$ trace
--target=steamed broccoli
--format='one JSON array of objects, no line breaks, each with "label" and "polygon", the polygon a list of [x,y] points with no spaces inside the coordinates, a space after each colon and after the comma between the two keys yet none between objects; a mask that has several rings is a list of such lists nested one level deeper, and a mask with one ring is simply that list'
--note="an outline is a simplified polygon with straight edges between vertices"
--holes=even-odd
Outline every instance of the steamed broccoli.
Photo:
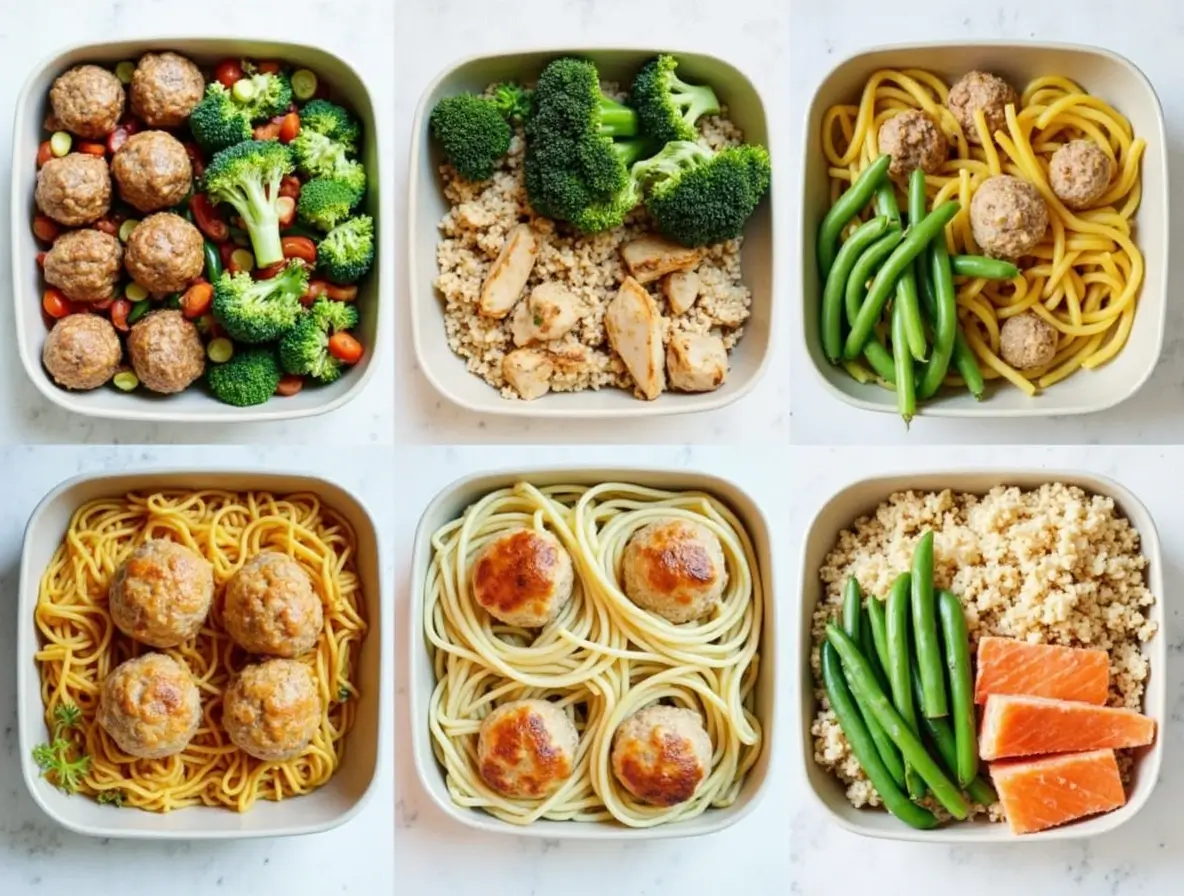
[{"label": "steamed broccoli", "polygon": [[248,99],[239,104],[254,122],[263,121],[288,112],[292,101],[292,93],[289,75],[280,72],[270,73],[257,72],[246,77],[252,91]]},{"label": "steamed broccoli", "polygon": [[233,99],[230,93],[221,83],[213,82],[207,88],[202,100],[192,110],[189,120],[190,129],[198,145],[207,153],[213,153],[244,141],[251,140],[252,130],[249,116]]},{"label": "steamed broccoli", "polygon": [[328,232],[349,216],[356,199],[355,190],[346,183],[327,177],[318,177],[307,182],[301,190],[297,205],[297,213],[303,222],[322,231]]},{"label": "steamed broccoli", "polygon": [[338,301],[318,299],[310,309],[301,314],[295,325],[280,343],[279,354],[281,367],[287,373],[311,376],[322,383],[331,383],[340,377],[344,364],[329,353],[328,345],[330,336],[337,332],[351,329],[358,324],[358,313],[353,305]]},{"label": "steamed broccoli", "polygon": [[234,145],[215,154],[204,174],[206,192],[214,203],[227,202],[235,208],[250,236],[257,266],[275,264],[283,258],[277,205],[282,178],[293,171],[292,157],[287,147],[276,141],[252,141]]},{"label": "steamed broccoli", "polygon": [[498,162],[509,150],[512,132],[503,115],[492,102],[471,93],[442,98],[435,106],[430,117],[431,132],[441,146],[447,159],[462,177],[471,181],[484,181],[491,177]]},{"label": "steamed broccoli", "polygon": [[771,184],[771,167],[769,154],[763,147],[751,145],[729,147],[718,152],[689,141],[668,143],[657,155],[636,165],[632,171],[646,194],[646,205],[662,233],[685,246],[698,247],[736,238]]},{"label": "steamed broccoli", "polygon": [[359,215],[335,227],[318,245],[318,268],[330,282],[344,285],[356,282],[368,273],[373,263],[375,251],[374,240],[374,221],[369,215]]},{"label": "steamed broccoli", "polygon": [[490,101],[503,117],[508,121],[515,124],[522,124],[530,115],[532,91],[512,82],[506,82],[495,86],[492,97]]},{"label": "steamed broccoli", "polygon": [[217,399],[229,405],[244,407],[265,403],[275,392],[281,376],[274,349],[259,347],[241,350],[225,363],[211,365],[206,376],[209,387]]},{"label": "steamed broccoli", "polygon": [[342,145],[351,154],[356,151],[360,130],[357,120],[345,109],[339,105],[323,99],[315,99],[305,104],[300,113],[302,130],[308,130],[329,138]]},{"label": "steamed broccoli", "polygon": [[660,144],[683,140],[693,140],[697,137],[696,122],[702,115],[720,113],[719,101],[712,87],[686,84],[674,73],[679,63],[675,57],[663,54],[650,61],[639,71],[632,85],[631,100],[637,112],[642,132]]},{"label": "steamed broccoli", "polygon": [[231,338],[243,343],[254,344],[269,342],[278,339],[293,326],[301,309],[301,298],[307,290],[309,279],[308,271],[302,262],[292,259],[279,274],[270,279],[254,280],[247,272],[224,272],[215,284],[212,309],[215,318]]},{"label": "steamed broccoli", "polygon": [[353,206],[360,201],[366,189],[366,174],[361,162],[348,158],[346,146],[319,133],[303,129],[290,144],[298,171],[309,177],[327,177],[347,185],[354,193]]}]

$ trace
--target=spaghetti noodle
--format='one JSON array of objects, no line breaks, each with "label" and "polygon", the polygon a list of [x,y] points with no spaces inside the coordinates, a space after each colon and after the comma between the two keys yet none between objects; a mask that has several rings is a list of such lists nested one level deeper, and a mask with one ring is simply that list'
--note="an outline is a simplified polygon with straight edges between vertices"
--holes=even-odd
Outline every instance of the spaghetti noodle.
[{"label": "spaghetti noodle", "polygon": [[[36,658],[40,665],[42,693],[49,725],[59,704],[75,704],[81,711],[81,723],[68,733],[78,750],[92,758],[78,791],[101,799],[160,813],[193,805],[222,806],[245,812],[258,799],[278,800],[312,791],[327,782],[342,761],[346,737],[354,722],[357,691],[353,680],[358,651],[366,631],[355,559],[356,538],[349,524],[311,494],[273,495],[266,492],[208,491],[136,493],[90,501],[75,511],[63,541],[42,577],[35,617],[43,641]],[[117,568],[138,545],[151,538],[167,538],[187,546],[212,562],[216,588],[215,605],[197,638],[165,652],[188,667],[202,695],[204,721],[185,751],[161,760],[136,759],[123,754],[95,719],[102,681],[119,663],[150,650],[119,633],[107,609],[108,586]],[[246,665],[247,657],[228,637],[220,620],[221,589],[243,563],[265,549],[287,553],[303,566],[324,604],[324,629],[314,650],[299,659],[312,667],[324,713],[316,736],[299,757],[283,762],[264,762],[250,757],[230,742],[221,725],[221,698],[233,674]]]},{"label": "spaghetti noodle", "polygon": [[[436,681],[428,715],[435,756],[445,771],[449,793],[457,805],[481,808],[505,821],[523,826],[539,819],[585,821],[615,820],[632,827],[647,827],[697,816],[709,808],[732,805],[760,754],[762,738],[755,707],[763,601],[753,546],[741,523],[725,505],[703,493],[662,491],[626,484],[535,486],[521,483],[486,496],[432,536],[434,555],[424,595],[426,636],[432,648]],[[730,578],[715,613],[703,621],[676,625],[637,607],[621,590],[619,573],[623,551],[632,534],[649,523],[671,518],[693,520],[709,528],[721,541]],[[574,595],[555,620],[537,632],[502,625],[483,612],[470,597],[471,563],[483,545],[500,533],[521,526],[553,532],[571,555],[576,573]],[[477,737],[482,719],[499,704],[526,698],[552,699],[569,714],[581,736],[572,775],[553,796],[540,800],[510,799],[485,784],[477,768]],[[611,739],[619,724],[646,705],[660,701],[696,710],[702,715],[714,749],[710,773],[690,801],[668,808],[650,806],[633,798],[616,780],[610,766]]]}]

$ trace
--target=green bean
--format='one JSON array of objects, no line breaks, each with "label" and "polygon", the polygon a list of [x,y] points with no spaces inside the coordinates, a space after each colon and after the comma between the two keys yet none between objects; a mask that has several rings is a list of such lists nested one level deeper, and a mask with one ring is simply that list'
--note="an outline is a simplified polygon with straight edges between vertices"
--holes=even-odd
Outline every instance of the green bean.
[{"label": "green bean", "polygon": [[[911,171],[908,195],[908,207],[909,225],[914,226],[920,224],[928,215],[928,202],[925,189],[925,171],[918,167]],[[931,307],[932,291],[927,268],[924,262],[924,252],[913,264],[919,296],[927,308]]]},{"label": "green bean", "polygon": [[855,576],[850,576],[845,585],[843,595],[842,616],[844,630],[857,642],[861,641],[862,594],[859,583]]},{"label": "green bean", "polygon": [[[890,684],[893,701],[898,712],[913,732],[918,732],[915,708],[909,684],[910,651],[909,646],[909,609],[910,575],[904,572],[895,580],[890,592],[886,609],[886,635],[888,659],[886,671]],[[914,771],[906,763],[906,784],[911,797],[918,799],[924,795],[924,787]]]},{"label": "green bean", "polygon": [[888,383],[895,384],[896,378],[893,355],[879,341],[873,338],[868,341],[865,347],[864,356],[878,377]]},{"label": "green bean", "polygon": [[916,395],[914,377],[913,357],[910,353],[906,333],[908,326],[906,322],[907,316],[905,305],[898,297],[891,310],[891,338],[895,369],[895,380],[898,410],[907,427],[916,412]]},{"label": "green bean", "polygon": [[944,673],[942,669],[942,658],[938,639],[933,582],[933,531],[925,531],[914,550],[911,577],[911,597],[912,621],[918,666],[920,673],[923,696],[921,707],[923,714],[928,717],[945,717],[948,713]]},{"label": "green bean", "polygon": [[879,239],[860,255],[847,281],[845,289],[845,302],[846,314],[849,324],[853,324],[866,294],[868,284],[879,266],[903,239],[904,233],[899,227],[892,227],[887,234]]},{"label": "green bean", "polygon": [[887,635],[887,626],[885,602],[869,595],[867,605],[868,627],[871,632],[876,655],[880,665],[885,673],[885,679],[887,682],[887,671],[889,667],[889,653]]},{"label": "green bean", "polygon": [[944,227],[961,208],[956,201],[945,202],[919,224],[910,227],[904,238],[880,269],[845,343],[845,356],[852,360],[859,356],[876,322],[880,317],[897,280],[932,240],[944,231]]},{"label": "green bean", "polygon": [[[925,361],[927,354],[927,343],[920,311],[915,277],[913,271],[914,265],[909,264],[896,282],[895,300],[902,308],[904,316],[904,332],[907,339],[910,354],[918,361]],[[894,184],[889,181],[881,185],[876,194],[876,206],[878,213],[889,218],[890,222],[898,225],[902,224]],[[848,303],[848,312],[850,317],[854,318],[850,311],[851,307]]]},{"label": "green bean", "polygon": [[956,775],[961,786],[967,787],[978,774],[978,754],[973,682],[967,629],[962,604],[954,594],[946,590],[940,590],[937,597],[938,613],[942,629],[944,652],[949,673],[949,684],[952,722],[957,746]]},{"label": "green bean", "polygon": [[[929,719],[922,716],[920,721],[926,735],[936,748],[948,773],[953,775],[957,766],[957,750],[955,736],[947,719]],[[978,775],[966,789],[967,794],[976,804],[988,807],[998,801],[997,795],[984,775]],[[912,680],[915,698],[920,700],[920,685],[918,677],[914,673]]]},{"label": "green bean", "polygon": [[903,223],[896,197],[896,191],[894,183],[886,178],[876,189],[874,202],[876,213],[889,218],[890,222],[899,227],[903,227]]},{"label": "green bean", "polygon": [[982,400],[985,393],[985,382],[976,357],[960,327],[955,332],[953,360],[961,376],[972,395],[978,400]]},{"label": "green bean", "polygon": [[863,721],[859,708],[848,686],[838,654],[831,644],[827,642],[822,645],[820,655],[823,684],[832,709],[855,757],[885,806],[897,818],[915,828],[930,829],[937,825],[937,820],[931,812],[913,804],[899,788],[885,766]]},{"label": "green bean", "polygon": [[868,203],[876,189],[886,176],[891,160],[890,155],[884,154],[874,161],[837,200],[828,212],[819,228],[817,251],[820,275],[823,280],[828,278],[832,267],[837,258],[839,240],[843,229]]},{"label": "green bean", "polygon": [[923,372],[918,388],[919,398],[926,399],[935,395],[944,381],[953,351],[958,326],[956,296],[945,239],[943,235],[935,239],[929,251],[930,270],[935,294],[935,313],[933,318],[934,336],[934,349],[930,360]]},{"label": "green bean", "polygon": [[865,385],[872,382],[876,379],[876,375],[865,367],[858,361],[843,361],[842,366],[852,378],[861,385]]},{"label": "green bean", "polygon": [[151,301],[144,299],[133,304],[125,319],[127,324],[134,324],[148,313],[152,305]]},{"label": "green bean", "polygon": [[219,246],[207,239],[203,242],[203,250],[206,278],[210,283],[215,284],[221,275],[223,268]]},{"label": "green bean", "polygon": [[1012,280],[1020,274],[1017,266],[1007,261],[976,255],[958,255],[950,257],[953,275],[995,280]]},{"label": "green bean", "polygon": [[847,683],[857,703],[865,705],[881,724],[900,750],[905,759],[918,773],[929,787],[934,796],[951,815],[960,820],[966,818],[970,807],[957,787],[944,773],[922,744],[918,734],[908,725],[876,682],[868,663],[855,644],[841,628],[831,623],[826,628],[826,639],[838,652]]},{"label": "green bean", "polygon": [[[887,231],[889,224],[885,217],[877,217],[861,225],[843,244],[834,262],[824,288],[821,320],[822,326],[822,341],[824,352],[831,363],[838,363],[842,357],[842,332],[843,296],[850,274],[860,255]],[[847,360],[855,360],[858,354],[850,356]]]}]

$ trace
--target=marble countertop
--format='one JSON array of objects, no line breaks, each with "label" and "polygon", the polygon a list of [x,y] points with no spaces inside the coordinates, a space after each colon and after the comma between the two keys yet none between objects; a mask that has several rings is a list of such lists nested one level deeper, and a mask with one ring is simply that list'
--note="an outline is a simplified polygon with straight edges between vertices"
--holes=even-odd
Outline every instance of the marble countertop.
[{"label": "marble countertop", "polygon": [[[197,12],[163,0],[122,0],[116,3],[96,3],[89,0],[56,0],[52,3],[14,3],[0,19],[0,64],[4,87],[0,92],[0,171],[9,171],[12,149],[10,128],[19,89],[32,68],[67,45],[173,34],[285,40],[317,44],[351,61],[368,83],[379,119],[382,151],[390,153],[394,89],[390,67],[394,15],[391,0],[350,0],[345,4],[308,0],[251,0],[207,0]],[[112,444],[235,442],[389,444],[394,436],[393,294],[382,297],[379,339],[385,346],[369,385],[355,400],[331,415],[273,424],[185,425],[100,420],[72,414],[46,401],[29,381],[21,365],[13,339],[8,207],[10,184],[5,173],[0,198],[0,332],[0,443],[17,444],[69,442]],[[394,223],[394,183],[402,184],[402,174],[388,163],[381,201],[384,219]],[[397,268],[386,276],[389,285],[399,277]],[[394,241],[393,225],[383,239]]]}]

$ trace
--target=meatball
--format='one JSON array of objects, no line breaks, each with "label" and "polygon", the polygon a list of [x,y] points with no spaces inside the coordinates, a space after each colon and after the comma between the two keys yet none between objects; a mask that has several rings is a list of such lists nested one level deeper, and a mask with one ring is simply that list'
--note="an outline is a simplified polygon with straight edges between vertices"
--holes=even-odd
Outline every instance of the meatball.
[{"label": "meatball", "polygon": [[169,656],[159,653],[149,653],[120,664],[102,681],[97,721],[123,752],[138,758],[157,759],[178,753],[185,749],[199,728],[202,718],[200,693],[188,669]]},{"label": "meatball", "polygon": [[1038,316],[1030,312],[1025,312],[1006,319],[1000,331],[1000,353],[1007,363],[1021,371],[1045,366],[1052,362],[1056,354],[1058,341],[1058,334],[1055,328]]},{"label": "meatball", "polygon": [[570,555],[555,536],[549,532],[523,528],[515,528],[488,541],[480,550],[473,564],[472,589],[476,602],[497,619],[509,625],[530,628],[543,627],[553,620],[570,600],[574,585],[574,572]]},{"label": "meatball", "polygon": [[111,168],[122,198],[141,212],[148,213],[175,206],[183,200],[192,187],[192,165],[184,147],[176,138],[166,132],[149,130],[137,133],[129,137],[114,155]]},{"label": "meatball", "polygon": [[43,271],[47,283],[58,288],[69,300],[83,302],[102,302],[113,298],[121,275],[123,251],[122,246],[116,237],[95,229],[83,229],[64,233],[58,237],[44,258]]},{"label": "meatball", "polygon": [[997,175],[986,180],[975,192],[971,202],[970,215],[974,239],[987,256],[1015,260],[1028,253],[1041,242],[1049,226],[1049,214],[1045,202],[1035,187],[1027,181],[1010,175]]},{"label": "meatball", "polygon": [[669,519],[646,525],[634,533],[625,548],[622,561],[624,592],[635,604],[674,623],[684,623],[706,616],[719,601],[728,580],[723,550],[718,537],[702,523],[679,519]]},{"label": "meatball", "polygon": [[308,666],[292,659],[271,659],[259,664],[247,666],[234,680],[225,693],[223,704],[223,724],[232,742],[249,755],[265,761],[282,761],[299,755],[311,741],[322,723],[322,706],[315,679]]},{"label": "meatball", "polygon": [[1062,202],[1071,209],[1085,209],[1095,204],[1107,190],[1112,174],[1112,160],[1093,140],[1079,139],[1068,142],[1059,148],[1052,157],[1049,168],[1050,182],[1053,191]]},{"label": "meatball", "polygon": [[162,538],[143,542],[117,569],[110,586],[108,599],[109,611],[115,624],[123,633],[140,642],[158,648],[170,648],[196,637],[211,610],[214,591],[213,569],[208,561],[186,546]]},{"label": "meatball", "polygon": [[98,66],[88,64],[72,68],[54,81],[50,91],[50,102],[54,116],[63,128],[80,137],[93,140],[104,138],[115,129],[124,112],[125,95],[123,86],[115,74]]},{"label": "meatball", "polygon": [[60,224],[70,227],[91,224],[108,213],[110,207],[112,189],[109,169],[104,159],[86,153],[71,153],[61,158],[53,158],[46,162],[38,174],[35,195],[36,205],[40,211]]},{"label": "meatball", "polygon": [[118,370],[122,356],[122,346],[109,319],[88,313],[66,315],[55,323],[45,341],[42,356],[44,366],[58,385],[70,390],[92,390],[104,385]]},{"label": "meatball", "polygon": [[133,325],[127,339],[127,348],[131,364],[141,383],[149,390],[165,394],[177,393],[184,390],[202,375],[205,369],[205,350],[197,327],[176,310],[162,310],[150,313]]},{"label": "meatball", "polygon": [[158,54],[146,53],[138,62],[130,83],[130,98],[133,112],[149,127],[170,128],[182,125],[205,93],[205,80],[199,68],[190,60],[171,51]]},{"label": "meatball", "polygon": [[1019,96],[1013,87],[1001,78],[991,73],[971,71],[958,80],[951,89],[948,98],[948,106],[961,127],[968,142],[975,144],[981,144],[974,118],[975,111],[982,108],[989,133],[992,137],[997,130],[1006,130],[1006,106],[1010,104],[1019,105]]},{"label": "meatball", "polygon": [[946,159],[948,152],[948,142],[937,121],[925,111],[917,109],[908,109],[900,112],[884,121],[879,130],[878,139],[880,151],[892,155],[889,173],[893,178],[907,178],[913,170],[919,167],[928,174],[935,173]]},{"label": "meatball", "polygon": [[500,794],[511,798],[542,799],[554,794],[573,773],[579,736],[574,724],[562,708],[546,700],[525,699],[502,704],[488,714],[480,725],[477,752],[478,771],[485,783]]},{"label": "meatball", "polygon": [[636,798],[650,805],[668,807],[684,803],[692,798],[709,773],[712,759],[712,745],[700,714],[694,710],[653,704],[623,721],[614,734],[611,757],[613,771],[620,784]]},{"label": "meatball", "polygon": [[127,242],[125,260],[127,270],[134,280],[151,293],[158,295],[182,291],[202,272],[204,264],[202,235],[197,228],[179,215],[171,213],[157,213],[147,217],[136,226]]},{"label": "meatball", "polygon": [[322,601],[314,592],[309,576],[295,560],[285,554],[267,551],[256,555],[246,562],[230,580],[225,591],[222,619],[227,631],[235,642],[249,652],[286,657],[295,657],[311,649],[316,643],[324,625]]}]

